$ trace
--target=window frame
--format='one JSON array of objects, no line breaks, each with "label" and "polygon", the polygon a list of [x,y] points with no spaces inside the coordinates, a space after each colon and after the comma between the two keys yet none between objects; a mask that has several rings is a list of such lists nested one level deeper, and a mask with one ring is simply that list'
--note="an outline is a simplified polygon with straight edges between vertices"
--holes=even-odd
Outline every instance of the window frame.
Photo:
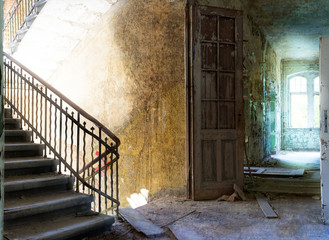
[{"label": "window frame", "polygon": [[[315,95],[319,95],[319,92],[315,92],[314,89],[314,79],[320,76],[318,71],[306,71],[304,72],[300,72],[292,74],[287,76],[287,91],[286,91],[288,103],[287,108],[288,106],[288,126],[289,128],[298,129],[319,128],[319,126],[315,126],[315,122],[314,111],[315,113],[314,99]],[[292,124],[292,115],[291,96],[294,95],[305,95],[303,94],[307,95],[307,126],[303,127],[293,127]],[[306,79],[306,92],[291,92],[290,89],[290,80],[296,77],[302,77]]]}]

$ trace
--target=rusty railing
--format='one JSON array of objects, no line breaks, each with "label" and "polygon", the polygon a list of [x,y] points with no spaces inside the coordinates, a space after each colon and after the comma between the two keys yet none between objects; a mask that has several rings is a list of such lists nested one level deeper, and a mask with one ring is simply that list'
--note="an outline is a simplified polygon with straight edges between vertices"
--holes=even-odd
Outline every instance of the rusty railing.
[{"label": "rusty railing", "polygon": [[14,115],[22,119],[22,125],[23,129],[32,131],[32,141],[45,144],[44,153],[45,156],[59,159],[58,173],[68,174],[75,177],[75,191],[94,195],[93,210],[100,212],[113,214],[115,209],[119,208],[118,165],[119,156],[118,149],[121,141],[109,130],[103,125],[75,104],[53,87],[23,65],[4,52],[4,98],[5,104],[13,110]]}]

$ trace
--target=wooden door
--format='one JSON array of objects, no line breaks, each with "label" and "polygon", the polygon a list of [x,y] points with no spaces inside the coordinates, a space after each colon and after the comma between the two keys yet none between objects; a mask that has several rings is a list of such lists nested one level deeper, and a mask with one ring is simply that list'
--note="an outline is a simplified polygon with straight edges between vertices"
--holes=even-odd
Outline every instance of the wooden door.
[{"label": "wooden door", "polygon": [[229,194],[233,192],[233,183],[243,188],[243,156],[244,150],[242,80],[242,12],[233,10],[203,6],[193,7],[189,9],[188,42],[188,60],[187,64],[188,88],[188,132],[189,190],[189,197],[195,200],[214,199],[224,194]]}]

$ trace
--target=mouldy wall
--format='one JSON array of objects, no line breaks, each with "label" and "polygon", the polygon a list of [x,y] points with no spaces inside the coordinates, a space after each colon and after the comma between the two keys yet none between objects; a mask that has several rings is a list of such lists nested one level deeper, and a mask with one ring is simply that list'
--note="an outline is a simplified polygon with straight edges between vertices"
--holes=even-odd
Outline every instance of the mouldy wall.
[{"label": "mouldy wall", "polygon": [[120,139],[122,143],[119,149],[120,153],[120,200],[123,205],[127,204],[126,197],[145,188],[149,190],[151,194],[174,190],[185,191],[186,186],[185,137],[185,100],[184,57],[184,13],[185,5],[184,1],[151,0],[147,1],[131,0],[129,1],[120,1],[109,10],[102,19],[101,23],[88,33],[85,39],[81,41],[50,79],[53,84],[63,86],[60,82],[64,83],[72,88],[66,90],[74,100],[113,131]]},{"label": "mouldy wall", "polygon": [[244,104],[245,134],[247,154],[252,164],[256,165],[261,164],[263,160],[268,158],[271,151],[278,151],[280,148],[280,119],[274,111],[279,112],[280,106],[280,61],[272,47],[267,43],[263,33],[257,24],[249,14],[248,2],[240,0],[226,0],[222,1],[210,0],[198,0],[199,4],[204,5],[242,10],[244,13],[243,35],[244,43],[243,48],[244,84]]}]

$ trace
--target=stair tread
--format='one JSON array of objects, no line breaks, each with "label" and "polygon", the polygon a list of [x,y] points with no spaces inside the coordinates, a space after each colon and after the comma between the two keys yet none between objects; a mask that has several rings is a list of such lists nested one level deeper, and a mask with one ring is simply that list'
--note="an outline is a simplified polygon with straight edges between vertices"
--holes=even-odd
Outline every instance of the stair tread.
[{"label": "stair tread", "polygon": [[4,214],[6,219],[17,217],[21,217],[43,213],[61,209],[69,207],[77,206],[83,204],[90,203],[94,200],[92,196],[72,191],[67,191],[63,192],[50,192],[46,193],[42,192],[37,194],[29,195],[27,194],[23,194],[18,197],[12,197],[8,199],[6,197],[5,201]]},{"label": "stair tread", "polygon": [[22,182],[31,181],[35,180],[35,181],[39,180],[41,181],[47,179],[57,179],[68,178],[69,176],[56,173],[46,173],[42,174],[36,175],[31,175],[13,176],[5,177],[5,181],[4,182],[5,185],[14,182]]},{"label": "stair tread", "polygon": [[17,31],[17,35],[19,35],[23,34],[27,32],[29,28],[27,27],[25,27]]},{"label": "stair tread", "polygon": [[11,176],[5,177],[4,184],[4,188],[6,192],[13,191],[27,190],[30,189],[42,187],[63,184],[68,184],[71,180],[72,182],[72,177],[66,175],[62,175],[57,173],[50,172],[50,173],[37,174],[31,175],[27,175]]},{"label": "stair tread", "polygon": [[4,143],[5,151],[16,151],[33,150],[42,148],[46,145],[44,144],[37,143],[23,142],[12,142],[8,143]]},{"label": "stair tread", "polygon": [[110,228],[114,222],[114,218],[115,217],[101,214],[94,215],[90,215],[84,216],[76,216],[75,214],[71,214],[54,218],[52,217],[33,217],[26,219],[22,221],[16,221],[10,225],[5,223],[4,232],[4,236],[10,239],[35,239],[33,240],[42,239],[71,239],[77,236],[80,236],[89,232],[93,229],[98,228],[105,227]]},{"label": "stair tread", "polygon": [[27,134],[31,134],[33,132],[31,131],[19,129],[11,129],[9,130],[5,129],[4,131],[6,135],[11,134],[15,134],[13,135],[17,134],[21,134],[23,133]]},{"label": "stair tread", "polygon": [[10,162],[19,161],[34,161],[49,160],[53,160],[55,159],[41,156],[31,156],[29,157],[22,157],[10,158],[6,158],[4,159],[5,163],[6,161]]},{"label": "stair tread", "polygon": [[48,1],[46,0],[41,0],[37,2],[36,2],[34,6],[37,7],[38,7],[46,3]]},{"label": "stair tread", "polygon": [[28,146],[38,146],[36,145],[40,146],[44,146],[44,144],[38,143],[34,143],[20,142],[16,142],[14,143],[5,143],[5,147],[7,146],[11,147],[9,146],[17,146],[21,145]]},{"label": "stair tread", "polygon": [[26,17],[25,21],[27,22],[32,20],[36,18],[37,16],[37,14],[35,13],[32,14]]},{"label": "stair tread", "polygon": [[47,158],[43,157],[23,157],[21,158],[9,158],[4,160],[5,165],[5,169],[11,169],[26,168],[30,168],[38,166],[48,166],[54,164],[58,164],[58,159]]},{"label": "stair tread", "polygon": [[10,117],[12,118],[4,118],[4,121],[7,122],[13,122],[20,121],[22,120],[18,118],[14,118]]}]

